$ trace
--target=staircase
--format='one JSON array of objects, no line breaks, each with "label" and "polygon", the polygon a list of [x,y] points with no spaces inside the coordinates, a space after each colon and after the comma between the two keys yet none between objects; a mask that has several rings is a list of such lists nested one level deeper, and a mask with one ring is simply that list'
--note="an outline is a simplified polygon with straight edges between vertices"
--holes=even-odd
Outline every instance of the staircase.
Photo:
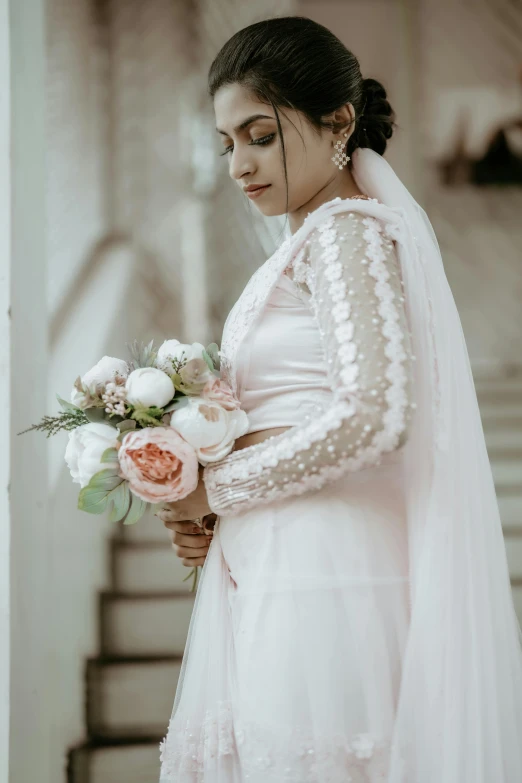
[{"label": "staircase", "polygon": [[170,534],[159,519],[151,515],[129,528],[120,526],[111,546],[112,589],[99,595],[100,654],[86,662],[86,722],[88,741],[69,750],[67,775],[68,783],[156,783],[159,779],[159,742],[165,735],[172,709],[177,681],[194,600],[190,587],[192,579],[182,582],[189,572],[175,555],[171,547]]},{"label": "staircase", "polygon": [[501,517],[515,605],[519,619],[522,625],[522,368],[515,367],[510,376],[498,377],[477,377],[475,381],[489,456],[493,472]]},{"label": "staircase", "polygon": [[[170,534],[159,519],[149,516],[130,528],[119,527],[117,535],[111,542],[111,568],[113,588],[99,596],[100,654],[86,663],[86,723],[89,740],[70,751],[68,762],[68,783],[157,783],[159,776],[159,742],[165,734],[170,716],[194,599],[187,582],[182,581],[188,572],[175,555],[170,544]],[[476,381],[487,445],[495,479],[517,612],[522,623],[522,370],[512,376],[501,379],[486,377]]]}]

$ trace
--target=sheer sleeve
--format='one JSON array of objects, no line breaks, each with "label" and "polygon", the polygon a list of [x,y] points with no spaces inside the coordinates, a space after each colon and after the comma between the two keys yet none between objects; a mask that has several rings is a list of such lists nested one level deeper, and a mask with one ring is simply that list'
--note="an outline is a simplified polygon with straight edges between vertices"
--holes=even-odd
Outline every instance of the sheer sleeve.
[{"label": "sheer sleeve", "polygon": [[346,473],[379,464],[384,453],[398,449],[406,442],[414,408],[411,342],[396,247],[380,220],[355,212],[345,212],[330,216],[313,231],[287,271],[308,301],[320,332],[333,399],[326,411],[258,444],[233,452],[221,461],[206,466],[203,474],[210,507],[216,514],[233,515],[256,506],[318,489]]}]

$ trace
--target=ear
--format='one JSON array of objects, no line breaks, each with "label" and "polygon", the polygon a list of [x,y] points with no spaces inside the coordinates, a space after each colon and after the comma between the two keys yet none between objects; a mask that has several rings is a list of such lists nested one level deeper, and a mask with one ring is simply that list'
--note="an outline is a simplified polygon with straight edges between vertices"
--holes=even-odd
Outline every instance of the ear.
[{"label": "ear", "polygon": [[355,127],[355,111],[353,105],[350,103],[346,103],[338,109],[325,117],[324,119],[332,123],[333,127],[332,132],[335,140],[342,137],[343,141],[346,142],[352,134]]}]

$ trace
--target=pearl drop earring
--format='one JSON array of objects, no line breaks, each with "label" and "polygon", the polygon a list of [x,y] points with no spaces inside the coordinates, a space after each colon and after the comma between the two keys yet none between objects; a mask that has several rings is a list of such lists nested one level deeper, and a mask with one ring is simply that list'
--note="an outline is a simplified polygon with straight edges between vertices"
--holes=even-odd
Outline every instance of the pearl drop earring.
[{"label": "pearl drop earring", "polygon": [[[344,142],[339,139],[335,145],[335,155],[331,159],[334,163],[340,170],[347,165],[348,161],[350,160],[350,156],[347,156],[345,150],[346,141]],[[344,133],[344,136],[347,137],[348,133]]]}]

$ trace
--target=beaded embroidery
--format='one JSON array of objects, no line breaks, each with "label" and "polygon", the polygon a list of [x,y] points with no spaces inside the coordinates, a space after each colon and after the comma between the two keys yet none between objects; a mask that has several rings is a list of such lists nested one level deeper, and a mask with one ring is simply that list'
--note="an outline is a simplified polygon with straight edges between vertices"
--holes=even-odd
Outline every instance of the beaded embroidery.
[{"label": "beaded embroidery", "polygon": [[177,717],[171,718],[167,735],[160,745],[161,776],[160,783],[171,783],[179,778],[182,773],[191,773],[197,776],[240,766],[245,783],[250,780],[266,783],[352,783],[368,783],[385,777],[390,755],[390,740],[374,736],[367,732],[357,733],[349,737],[342,733],[317,737],[299,727],[272,726],[268,727],[251,723],[246,724],[235,714],[231,702],[219,702],[213,710],[208,710],[199,724],[189,718],[181,720]]},{"label": "beaded embroidery", "polygon": [[[293,279],[309,293],[309,301],[322,338],[334,397],[332,406],[319,417],[263,442],[231,454],[220,462],[205,467],[204,478],[211,508],[218,514],[234,514],[252,507],[319,488],[348,472],[379,464],[383,454],[401,446],[409,423],[411,386],[405,364],[412,357],[403,346],[406,330],[404,315],[400,318],[395,296],[402,294],[391,287],[388,261],[399,272],[390,255],[392,244],[378,219],[352,211],[327,216],[293,260],[288,255],[288,239],[281,247],[251,279],[235,313],[228,322],[225,349],[228,359],[228,372],[232,370],[238,345],[248,332],[282,269],[283,263],[292,267]],[[378,389],[360,389],[360,363],[357,359],[358,345],[352,310],[358,306],[349,283],[356,280],[352,274],[357,250],[362,247],[360,263],[373,281],[374,295],[378,302],[373,322],[381,333],[375,340],[385,340],[386,367],[379,382],[386,387],[379,408]],[[344,219],[352,221],[352,235],[359,235],[361,242],[349,240],[350,259],[341,251],[349,236],[338,235]],[[358,271],[357,280],[360,296],[372,296]],[[318,243],[316,258],[310,259],[310,247],[315,247],[314,240]],[[356,428],[363,420],[365,425],[357,438]]]}]

